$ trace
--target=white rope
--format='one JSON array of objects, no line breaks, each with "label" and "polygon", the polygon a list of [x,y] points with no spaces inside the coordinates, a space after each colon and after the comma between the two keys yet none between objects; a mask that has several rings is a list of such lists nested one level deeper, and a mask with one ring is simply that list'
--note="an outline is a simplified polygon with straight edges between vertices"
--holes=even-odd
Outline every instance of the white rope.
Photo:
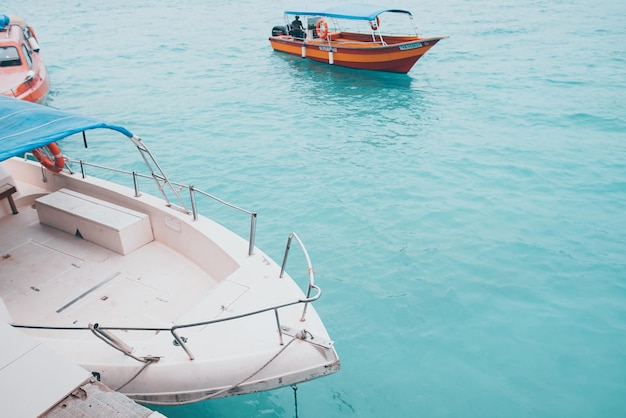
[{"label": "white rope", "polygon": [[210,399],[225,392],[232,390],[236,388],[245,382],[252,378],[260,372],[278,357],[281,353],[285,351],[287,347],[297,339],[294,337],[269,360],[266,363],[253,373],[239,382],[229,387],[223,389],[219,391],[215,392],[200,399],[200,401]]},{"label": "white rope", "polygon": [[[198,399],[194,399],[193,402],[198,402],[206,400],[211,399],[226,392],[230,391],[236,388],[245,382],[252,378],[264,369],[289,347],[294,341],[301,338],[297,336],[294,337],[286,344],[274,355],[264,364],[257,370],[251,374],[235,384],[223,389]],[[171,403],[153,402],[149,402],[154,405],[172,405]],[[131,379],[131,381],[145,369],[150,363],[149,361],[137,374],[136,376]],[[125,384],[126,386],[130,381]]]},{"label": "white rope", "polygon": [[153,363],[157,362],[159,360],[149,359],[137,373],[129,380],[121,386],[114,390],[117,392],[119,391],[130,383],[142,373],[147,367]]}]

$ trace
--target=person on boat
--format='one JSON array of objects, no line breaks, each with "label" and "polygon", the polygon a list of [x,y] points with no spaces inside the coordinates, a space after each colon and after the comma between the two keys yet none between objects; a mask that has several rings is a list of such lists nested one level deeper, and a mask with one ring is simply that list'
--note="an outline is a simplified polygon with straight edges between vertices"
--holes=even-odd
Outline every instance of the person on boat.
[{"label": "person on boat", "polygon": [[303,25],[301,20],[300,22],[300,18],[299,16],[295,16],[295,19],[291,22],[292,29],[296,29],[301,30],[303,29]]},{"label": "person on boat", "polygon": [[295,19],[291,22],[291,26],[290,35],[297,38],[305,38],[306,34],[303,30],[303,24],[299,16],[295,16]]}]

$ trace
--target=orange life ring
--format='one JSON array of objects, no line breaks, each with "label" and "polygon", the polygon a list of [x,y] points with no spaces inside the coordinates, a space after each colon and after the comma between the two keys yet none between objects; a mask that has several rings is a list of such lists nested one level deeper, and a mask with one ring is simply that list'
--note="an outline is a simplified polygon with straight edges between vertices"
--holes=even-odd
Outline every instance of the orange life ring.
[{"label": "orange life ring", "polygon": [[[324,38],[327,36],[328,32],[328,26],[327,22],[323,19],[319,19],[317,22],[316,27],[316,32],[319,38]],[[323,26],[323,31],[321,28],[322,24]]]},{"label": "orange life ring", "polygon": [[379,29],[380,27],[380,21],[378,15],[375,20],[376,21],[370,21],[369,23],[372,30],[375,31]]},{"label": "orange life ring", "polygon": [[52,142],[46,146],[51,154],[53,154],[54,162],[50,159],[42,149],[38,148],[33,150],[32,153],[36,160],[41,163],[44,167],[53,172],[57,173],[62,171],[64,167],[65,163],[64,157],[61,153],[60,149],[56,143]]}]

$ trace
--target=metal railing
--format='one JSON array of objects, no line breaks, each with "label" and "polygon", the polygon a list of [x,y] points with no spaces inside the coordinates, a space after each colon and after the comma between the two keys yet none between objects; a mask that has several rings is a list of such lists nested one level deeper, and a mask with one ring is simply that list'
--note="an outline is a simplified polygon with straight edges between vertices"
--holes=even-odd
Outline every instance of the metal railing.
[{"label": "metal railing", "polygon": [[[176,345],[181,347],[186,353],[190,360],[196,359],[187,343],[187,339],[183,336],[179,335],[178,330],[204,326],[236,320],[261,314],[273,310],[279,338],[279,344],[284,346],[284,330],[280,322],[279,309],[299,304],[304,304],[303,312],[300,321],[305,321],[306,311],[309,303],[316,301],[321,295],[321,289],[314,283],[314,271],[307,251],[302,242],[295,233],[291,233],[288,239],[279,277],[283,277],[292,239],[296,240],[304,253],[308,267],[309,282],[305,298],[289,302],[271,306],[261,309],[227,317],[172,326],[168,328],[164,327],[134,327],[102,326],[97,323],[91,324],[87,327],[67,327],[41,326],[21,324],[11,324],[16,328],[66,331],[70,330],[83,331],[88,330],[109,345],[130,357],[143,362],[154,361],[160,357],[156,355],[143,358],[132,355],[132,349],[124,342],[106,331],[170,332],[174,339]],[[313,289],[316,293],[311,296]]]},{"label": "metal railing", "polygon": [[[79,164],[82,177],[86,177],[86,167],[91,167],[121,174],[132,176],[134,193],[135,197],[140,196],[139,183],[138,179],[141,178],[154,180],[165,201],[167,206],[192,215],[194,221],[198,220],[198,210],[196,200],[196,193],[209,198],[225,206],[240,212],[246,214],[250,217],[250,224],[248,242],[248,255],[252,255],[254,251],[256,230],[257,213],[247,210],[225,201],[211,194],[196,188],[192,185],[186,185],[171,181],[165,176],[157,173],[153,171],[150,175],[118,169],[86,162],[82,160],[73,160],[66,157],[66,162]],[[174,194],[179,203],[178,207],[172,204],[164,190],[166,185],[169,187],[170,192]],[[179,192],[184,189],[188,190],[191,210],[189,210]],[[70,167],[67,168],[72,172]]]},{"label": "metal railing", "polygon": [[[318,293],[318,298],[321,291],[321,289],[315,285],[315,277],[313,268],[306,248],[300,239],[295,233],[291,233],[288,238],[282,264],[281,265],[281,271],[279,277],[283,277],[289,253],[291,246],[291,242],[294,238],[299,245],[305,257],[308,268],[309,282],[307,291],[306,298],[309,298],[312,290],[315,289]],[[308,303],[305,303],[301,319],[304,322]]]},{"label": "metal railing", "polygon": [[[305,321],[308,304],[317,300],[321,295],[321,289],[315,283],[315,276],[308,252],[300,239],[295,233],[291,233],[288,237],[279,277],[283,277],[293,239],[298,243],[304,255],[307,264],[308,284],[305,298],[300,299],[229,317],[177,325],[170,327],[135,327],[101,326],[97,323],[91,324],[87,327],[63,327],[17,324],[11,324],[17,328],[52,330],[59,330],[64,331],[71,330],[84,331],[88,330],[112,347],[139,361],[155,361],[159,356],[152,356],[144,358],[137,357],[131,353],[132,349],[118,338],[106,331],[114,331],[171,332],[176,344],[181,347],[192,361],[195,357],[188,346],[186,338],[178,334],[180,330],[236,320],[273,311],[279,338],[280,345],[284,344],[283,336],[284,330],[280,322],[279,309],[299,304],[304,305],[300,321]],[[66,162],[79,164],[82,177],[86,178],[86,167],[91,167],[128,175],[132,175],[135,197],[140,195],[138,178],[142,178],[155,180],[168,206],[172,206],[164,191],[166,184],[176,196],[182,206],[178,209],[192,214],[194,222],[198,217],[196,198],[196,193],[212,199],[226,206],[247,214],[251,217],[249,244],[249,256],[253,254],[257,214],[226,202],[208,193],[197,189],[193,186],[189,186],[169,181],[164,175],[153,172],[149,175],[99,165],[78,160],[73,160],[66,157]],[[184,189],[188,190],[191,203],[191,213],[186,207],[178,192]],[[67,170],[72,173],[71,167],[66,164]],[[310,296],[314,289],[316,294]]]}]

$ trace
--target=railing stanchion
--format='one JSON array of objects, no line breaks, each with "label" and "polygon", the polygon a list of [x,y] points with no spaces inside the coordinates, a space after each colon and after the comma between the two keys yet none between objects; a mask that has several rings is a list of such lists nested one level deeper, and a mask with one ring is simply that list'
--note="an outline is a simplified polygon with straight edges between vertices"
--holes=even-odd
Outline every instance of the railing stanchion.
[{"label": "railing stanchion", "polygon": [[193,220],[196,221],[198,217],[197,213],[197,209],[195,195],[195,190],[193,185],[190,185],[189,188],[190,198],[192,209]]},{"label": "railing stanchion", "polygon": [[139,197],[140,196],[139,192],[138,179],[137,174],[134,170],[132,173],[133,178],[134,190],[134,195],[135,197]]},{"label": "railing stanchion", "polygon": [[248,254],[249,256],[253,255],[255,242],[255,233],[256,227],[257,213],[253,212],[251,215],[250,235],[249,242],[249,247]]},{"label": "railing stanchion", "polygon": [[283,260],[279,277],[281,277],[282,278],[284,273],[287,260],[290,248],[292,237],[293,239],[294,234],[293,233],[289,235],[287,242]]},{"label": "railing stanchion", "polygon": [[[306,314],[308,303],[319,298],[321,291],[319,287],[315,285],[315,277],[314,270],[311,263],[309,255],[304,245],[300,239],[295,233],[291,233],[288,238],[284,256],[279,277],[283,277],[287,260],[289,253],[292,239],[295,238],[301,249],[305,257],[308,268],[309,281],[305,300],[301,300],[304,304],[304,309],[300,321],[303,322],[306,320]],[[311,300],[311,289],[317,290],[317,295]]]},{"label": "railing stanchion", "polygon": [[278,329],[280,345],[284,345],[282,329],[281,328],[278,311],[278,309],[274,309],[277,325]]}]

